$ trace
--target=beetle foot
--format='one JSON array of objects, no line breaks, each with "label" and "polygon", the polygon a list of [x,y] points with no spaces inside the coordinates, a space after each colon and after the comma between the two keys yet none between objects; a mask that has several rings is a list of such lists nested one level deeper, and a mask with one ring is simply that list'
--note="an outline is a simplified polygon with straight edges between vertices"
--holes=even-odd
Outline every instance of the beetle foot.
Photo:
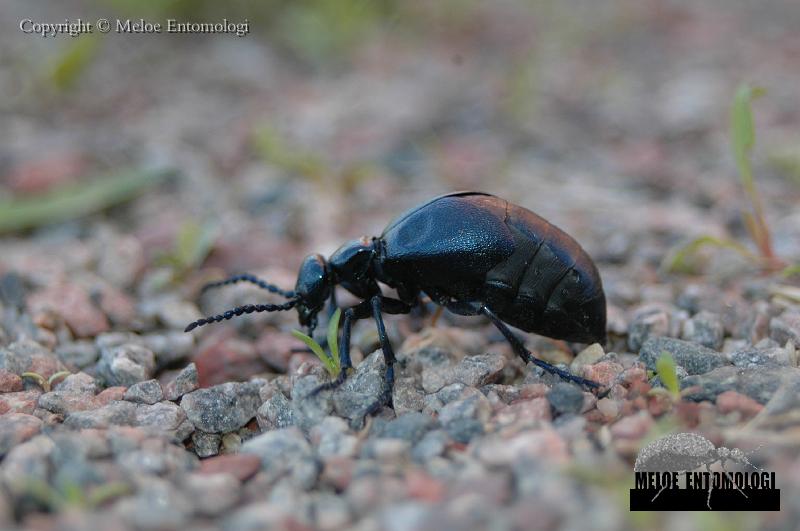
[{"label": "beetle foot", "polygon": [[[574,375],[568,371],[559,368],[544,361],[531,356],[530,360],[536,365],[547,371],[558,376],[564,380],[575,383],[591,390],[598,390],[602,387],[598,382]],[[605,396],[610,390],[610,388],[603,392]]]},{"label": "beetle foot", "polygon": [[345,381],[347,377],[347,370],[344,368],[342,368],[339,373],[336,379],[323,383],[313,389],[307,394],[305,398],[312,398],[318,395],[321,391],[333,390],[337,388],[342,385]]},{"label": "beetle foot", "polygon": [[379,412],[385,405],[393,409],[394,409],[392,393],[392,388],[388,385],[381,394],[378,399],[371,403],[365,410],[363,418],[362,425],[366,422],[366,419],[372,415]]}]

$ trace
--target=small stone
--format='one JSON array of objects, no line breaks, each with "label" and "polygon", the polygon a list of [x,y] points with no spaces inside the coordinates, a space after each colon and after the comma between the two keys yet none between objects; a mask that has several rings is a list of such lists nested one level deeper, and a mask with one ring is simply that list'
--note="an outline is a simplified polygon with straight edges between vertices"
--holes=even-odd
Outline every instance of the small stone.
[{"label": "small stone", "polygon": [[781,347],[772,347],[760,348],[757,346],[753,346],[734,351],[727,354],[728,359],[737,367],[753,368],[765,365],[788,366],[794,366],[794,361],[790,353],[785,349]]},{"label": "small stone", "polygon": [[333,410],[333,400],[331,391],[322,391],[312,396],[311,393],[327,380],[324,368],[307,363],[300,366],[299,373],[293,376],[293,384],[291,388],[293,422],[305,432],[309,432],[312,428],[328,416]]},{"label": "small stone", "polygon": [[249,422],[256,414],[260,401],[258,384],[247,382],[230,382],[209,388],[196,390],[183,396],[181,406],[186,412],[189,419],[197,429],[211,433],[226,433],[239,429]]},{"label": "small stone", "polygon": [[598,362],[605,354],[602,346],[597,343],[593,343],[581,351],[573,360],[570,365],[570,371],[574,374],[581,374],[584,367],[592,365]]},{"label": "small stone", "polygon": [[453,368],[451,381],[447,383],[458,382],[471,387],[476,387],[497,381],[506,363],[506,357],[500,354],[488,353],[483,355],[468,356],[463,359]]},{"label": "small stone", "polygon": [[412,412],[420,412],[424,407],[424,392],[416,383],[416,379],[412,377],[407,377],[403,378],[398,378],[395,383],[393,391],[393,404],[396,415],[399,416]]},{"label": "small stone", "polygon": [[221,441],[221,436],[218,434],[208,433],[198,430],[196,430],[192,435],[192,440],[195,452],[201,458],[213,456],[218,454]]},{"label": "small stone", "polygon": [[0,395],[0,416],[9,413],[19,413],[32,414],[37,405],[38,399],[42,392],[34,388],[33,390],[8,393]]},{"label": "small stone", "polygon": [[549,427],[536,430],[527,430],[508,438],[504,438],[497,434],[492,434],[482,438],[473,444],[473,454],[481,461],[490,466],[514,466],[522,461],[531,460],[545,460],[553,464],[567,463],[569,459],[569,453],[567,443],[556,431]]},{"label": "small stone", "polygon": [[606,422],[610,422],[614,420],[618,417],[620,409],[620,405],[617,400],[606,397],[597,401],[597,410],[601,412]]},{"label": "small stone", "polygon": [[5,393],[21,391],[23,388],[21,377],[5,369],[0,369],[0,393]]},{"label": "small stone", "polygon": [[294,427],[264,433],[242,444],[241,453],[257,455],[261,460],[263,470],[269,482],[288,475],[295,486],[305,489],[311,488],[316,482],[320,468],[311,448],[299,429]]},{"label": "small stone", "polygon": [[794,345],[800,345],[800,311],[791,309],[786,309],[780,316],[774,317],[770,320],[769,327],[770,337],[776,341],[779,345],[784,345],[791,340]]},{"label": "small stone", "polygon": [[128,388],[124,395],[123,399],[131,402],[151,405],[161,401],[164,397],[160,383],[154,379],[149,380],[137,383]]},{"label": "small stone", "polygon": [[410,446],[409,442],[401,439],[373,438],[366,443],[362,449],[362,456],[375,459],[383,463],[394,462],[402,462],[410,451]]},{"label": "small stone", "polygon": [[547,398],[556,413],[561,414],[576,414],[580,412],[583,406],[584,399],[583,392],[578,386],[565,382],[561,382],[554,385],[547,394]]},{"label": "small stone", "polygon": [[613,361],[608,360],[599,362],[592,365],[584,366],[583,377],[598,383],[604,387],[609,387],[617,381],[624,369],[622,365]]},{"label": "small stone", "polygon": [[53,413],[61,415],[67,415],[79,411],[94,409],[100,406],[97,402],[94,395],[85,393],[73,393],[60,390],[42,394],[39,398],[37,403],[38,407]]},{"label": "small stone", "polygon": [[701,311],[689,319],[684,322],[681,337],[685,340],[716,350],[720,349],[722,345],[724,337],[724,328],[721,317],[717,314],[706,311]]},{"label": "small stone", "polygon": [[625,439],[639,440],[646,435],[653,426],[654,422],[650,414],[645,411],[641,411],[635,414],[625,417],[613,424],[610,428],[611,434],[614,438]]},{"label": "small stone", "polygon": [[93,395],[97,393],[98,387],[94,378],[88,374],[81,372],[69,375],[55,385],[54,390],[67,393],[84,394],[88,394]]},{"label": "small stone", "polygon": [[762,404],[766,404],[778,389],[782,382],[800,382],[800,370],[792,367],[761,366],[756,369],[743,369],[738,367],[726,366],[717,368],[705,374],[690,376],[681,381],[681,387],[685,398],[696,401],[701,401],[705,400],[714,401],[718,396],[726,391],[735,391],[750,397]]},{"label": "small stone", "polygon": [[39,433],[42,427],[42,421],[38,418],[29,414],[19,413],[8,413],[0,416],[0,458],[6,455],[9,450],[31,438]]},{"label": "small stone", "polygon": [[444,430],[438,429],[427,432],[417,444],[412,449],[412,456],[416,461],[425,462],[436,457],[442,456],[451,440],[449,435]]},{"label": "small stone", "polygon": [[261,460],[259,456],[246,453],[239,454],[221,455],[203,460],[200,464],[199,473],[204,474],[210,474],[227,473],[232,475],[242,482],[246,481],[258,472],[262,464]]},{"label": "small stone", "polygon": [[186,394],[198,389],[198,375],[195,363],[190,363],[178,373],[174,380],[168,383],[164,389],[164,395],[167,400],[176,401]]},{"label": "small stone", "polygon": [[726,391],[719,395],[716,402],[718,410],[723,414],[727,414],[736,411],[740,412],[744,418],[749,418],[754,416],[763,410],[764,406],[748,396],[732,391]]},{"label": "small stone", "polygon": [[310,433],[312,444],[315,445],[317,452],[323,459],[335,456],[345,456],[350,457],[354,456],[359,445],[359,439],[349,431],[348,424],[342,419],[338,417],[330,416],[325,418],[318,424],[312,428]]},{"label": "small stone", "polygon": [[628,347],[633,352],[638,352],[648,338],[664,336],[668,335],[670,330],[670,317],[668,312],[659,306],[647,306],[636,310],[629,325],[628,334]]},{"label": "small stone", "polygon": [[154,353],[138,343],[127,343],[120,345],[101,349],[101,356],[97,366],[97,374],[106,381],[108,385],[129,387],[136,383],[151,379],[156,368]]},{"label": "small stone", "polygon": [[445,425],[445,430],[450,437],[455,441],[464,444],[468,444],[473,438],[485,434],[484,424],[477,419],[471,418],[458,418]]},{"label": "small stone", "polygon": [[547,421],[551,420],[552,414],[552,408],[548,400],[544,397],[538,397],[528,400],[520,400],[511,404],[507,407],[496,412],[493,418],[495,424],[499,426],[509,426],[528,425],[542,421]]},{"label": "small stone", "polygon": [[141,336],[144,346],[153,351],[155,355],[158,367],[162,367],[171,366],[187,358],[193,353],[195,346],[195,339],[193,335],[184,333],[182,331],[175,330],[159,333],[148,334]]},{"label": "small stone", "polygon": [[121,425],[130,426],[135,423],[137,408],[135,404],[124,401],[114,401],[100,408],[73,412],[68,415],[64,422],[64,426],[75,429],[96,428],[107,428],[113,425]]},{"label": "small stone", "polygon": [[384,438],[395,438],[408,441],[413,445],[423,438],[426,433],[437,426],[437,421],[430,416],[419,412],[412,412],[400,416],[386,423],[382,428],[377,431],[376,436]]},{"label": "small stone", "polygon": [[84,369],[94,364],[98,359],[99,355],[99,351],[94,342],[86,340],[82,340],[60,345],[56,347],[55,352],[58,357],[69,370],[76,371]]},{"label": "small stone", "polygon": [[164,401],[152,405],[144,404],[140,404],[137,408],[134,420],[132,424],[136,426],[149,427],[157,430],[173,438],[177,441],[183,441],[194,431],[194,427],[188,419],[184,409],[173,403],[168,401]]},{"label": "small stone", "polygon": [[67,369],[54,354],[50,352],[34,341],[28,340],[20,340],[0,349],[0,368],[19,376],[26,371],[38,374],[46,380],[54,374]]},{"label": "small stone", "polygon": [[241,486],[237,478],[232,475],[225,473],[210,474],[206,473],[190,473],[182,482],[190,499],[195,501],[195,511],[199,514],[206,516],[215,516],[221,514],[235,506],[239,500],[241,493]]},{"label": "small stone", "polygon": [[351,375],[333,394],[333,403],[335,411],[341,416],[349,419],[355,424],[361,424],[366,413],[381,397],[385,388],[385,366],[382,352],[377,350],[361,362],[356,369],[355,374]]},{"label": "small stone", "polygon": [[280,392],[275,392],[271,397],[264,402],[258,410],[256,416],[259,426],[263,430],[281,429],[294,425],[294,419],[291,402]]},{"label": "small stone", "polygon": [[60,283],[51,285],[31,295],[27,300],[29,312],[34,315],[47,310],[53,310],[63,318],[76,337],[82,338],[95,336],[108,330],[110,326],[105,314],[95,305],[88,291],[77,284]]},{"label": "small stone", "polygon": [[639,357],[649,370],[655,370],[657,361],[664,351],[671,354],[676,364],[682,367],[691,375],[704,374],[714,369],[729,364],[723,355],[706,347],[685,341],[672,338],[660,337],[647,340],[642,347],[639,353]]}]

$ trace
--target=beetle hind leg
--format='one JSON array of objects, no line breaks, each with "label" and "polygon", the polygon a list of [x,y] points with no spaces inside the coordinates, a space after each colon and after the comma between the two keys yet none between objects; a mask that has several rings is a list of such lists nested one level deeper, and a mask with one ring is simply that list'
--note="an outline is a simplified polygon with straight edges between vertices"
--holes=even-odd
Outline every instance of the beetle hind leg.
[{"label": "beetle hind leg", "polygon": [[600,388],[600,384],[596,382],[578,376],[535,357],[525,347],[523,343],[510,329],[504,322],[487,307],[483,306],[480,312],[488,317],[499,330],[510,344],[515,352],[527,363],[532,363],[548,372],[554,374],[567,381],[573,382],[587,388],[594,389]]}]

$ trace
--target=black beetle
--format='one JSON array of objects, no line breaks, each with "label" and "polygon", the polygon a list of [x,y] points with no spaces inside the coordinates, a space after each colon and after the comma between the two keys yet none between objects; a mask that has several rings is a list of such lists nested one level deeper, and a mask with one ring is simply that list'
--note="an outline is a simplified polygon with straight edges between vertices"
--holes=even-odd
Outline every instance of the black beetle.
[{"label": "black beetle", "polygon": [[[312,332],[316,325],[318,313],[328,299],[335,306],[334,287],[338,284],[364,301],[344,311],[340,351],[341,371],[338,378],[314,390],[331,389],[341,384],[352,366],[349,352],[352,321],[372,316],[375,320],[386,365],[386,390],[376,408],[391,400],[395,357],[385,331],[382,313],[397,314],[408,313],[419,301],[420,292],[427,294],[433,302],[457,314],[487,316],[502,333],[521,358],[565,379],[589,387],[600,387],[597,383],[577,376],[534,357],[506,323],[525,331],[574,342],[606,342],[606,304],[600,276],[592,260],[574,239],[533,212],[492,195],[476,192],[457,192],[437,197],[405,212],[388,225],[381,236],[350,241],[335,251],[328,260],[318,254],[307,256],[301,265],[294,291],[286,291],[249,275],[240,275],[207,285],[204,289],[243,281],[252,283],[288,299],[283,305],[247,305],[193,322],[186,327],[187,332],[199,326],[255,312],[297,309],[300,323]],[[399,298],[386,297],[382,294],[378,282],[395,289]]]}]

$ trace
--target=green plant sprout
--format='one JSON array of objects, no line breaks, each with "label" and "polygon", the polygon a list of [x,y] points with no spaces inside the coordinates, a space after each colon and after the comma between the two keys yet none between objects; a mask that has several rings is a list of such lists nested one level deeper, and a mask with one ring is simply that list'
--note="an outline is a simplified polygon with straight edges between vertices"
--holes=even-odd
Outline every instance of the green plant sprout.
[{"label": "green plant sprout", "polygon": [[680,388],[674,359],[669,352],[663,351],[658,359],[656,363],[656,372],[665,388],[670,392],[673,398],[678,399],[680,396]]},{"label": "green plant sprout", "polygon": [[[732,249],[769,271],[779,270],[785,267],[783,261],[775,255],[770,232],[764,214],[763,202],[756,186],[750,158],[755,142],[755,131],[752,110],[752,102],[766,93],[764,88],[741,84],[736,91],[730,111],[730,138],[737,168],[745,193],[749,199],[751,211],[743,213],[744,222],[750,236],[758,250],[758,254],[752,253],[742,244],[731,239],[708,236],[699,236],[670,254],[665,260],[663,269],[675,272],[690,272],[693,268],[689,261],[702,247],[711,246]],[[784,272],[787,276],[795,271],[793,266],[788,269],[789,273]]]},{"label": "green plant sprout", "polygon": [[46,392],[50,392],[56,381],[70,375],[70,371],[60,371],[55,373],[46,379],[40,374],[33,372],[23,372],[20,376],[23,378],[28,378],[33,380]]},{"label": "green plant sprout", "polygon": [[330,320],[327,332],[327,342],[331,353],[326,353],[321,346],[311,337],[298,330],[292,330],[292,335],[304,342],[321,361],[332,377],[337,377],[341,370],[339,360],[338,337],[338,331],[341,313],[341,310],[337,308]]}]

